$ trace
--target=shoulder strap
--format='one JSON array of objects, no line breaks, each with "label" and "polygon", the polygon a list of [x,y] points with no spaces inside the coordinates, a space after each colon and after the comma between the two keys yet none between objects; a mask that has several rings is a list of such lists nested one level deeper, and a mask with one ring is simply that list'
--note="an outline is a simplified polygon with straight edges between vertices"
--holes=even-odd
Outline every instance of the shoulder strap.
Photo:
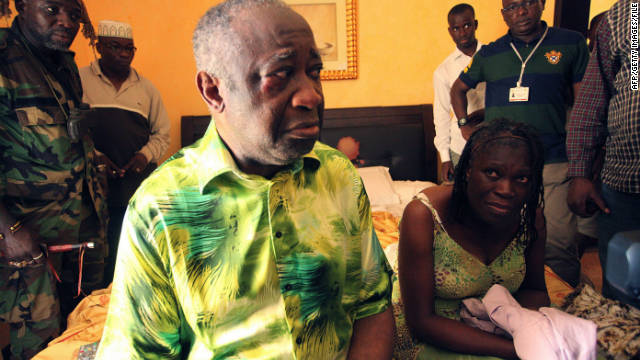
[{"label": "shoulder strap", "polygon": [[438,224],[442,226],[442,222],[437,211],[428,198],[423,192],[420,192],[413,197],[418,200],[430,210],[434,219]]}]

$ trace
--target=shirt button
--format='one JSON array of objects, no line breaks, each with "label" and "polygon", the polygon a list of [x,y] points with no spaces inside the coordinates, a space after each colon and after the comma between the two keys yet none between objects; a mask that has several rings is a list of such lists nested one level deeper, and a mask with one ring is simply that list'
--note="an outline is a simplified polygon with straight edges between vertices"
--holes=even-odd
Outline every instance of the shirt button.
[{"label": "shirt button", "polygon": [[282,236],[282,232],[278,231],[275,233],[275,235],[277,238],[281,238]]}]

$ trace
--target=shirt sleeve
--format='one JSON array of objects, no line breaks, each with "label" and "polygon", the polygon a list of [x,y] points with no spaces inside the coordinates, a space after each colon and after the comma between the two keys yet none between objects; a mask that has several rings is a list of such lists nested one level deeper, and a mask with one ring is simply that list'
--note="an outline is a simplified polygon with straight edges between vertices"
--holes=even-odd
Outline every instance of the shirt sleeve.
[{"label": "shirt sleeve", "polygon": [[574,73],[572,75],[573,79],[573,83],[577,83],[582,81],[590,58],[588,46],[585,39],[580,35],[580,40],[577,45],[577,54],[576,59],[572,68]]},{"label": "shirt sleeve", "polygon": [[567,153],[569,161],[568,170],[568,177],[590,177],[592,163],[597,150],[603,145],[606,138],[607,112],[611,94],[612,84],[607,80],[614,78],[616,71],[613,66],[610,46],[611,34],[608,22],[605,16],[598,28],[595,49],[589,61],[582,83],[580,91],[577,97],[567,125]]},{"label": "shirt sleeve", "polygon": [[134,197],[126,213],[123,225],[110,301],[109,311],[96,359],[108,360],[119,359],[174,359],[181,358],[181,315],[170,274],[170,269],[166,255],[166,242],[164,229],[156,229],[153,224],[162,224],[162,221],[143,214],[152,212],[153,205],[144,211],[136,209],[137,202]]},{"label": "shirt sleeve", "polygon": [[477,84],[486,80],[484,77],[483,68],[484,64],[483,47],[478,51],[474,54],[469,64],[461,73],[459,77],[461,81],[465,83],[469,88],[475,88]]},{"label": "shirt sleeve", "polygon": [[355,313],[355,320],[378,314],[386,310],[391,303],[391,279],[392,271],[373,228],[370,205],[362,183],[360,183],[361,191],[358,197],[360,226],[361,233],[360,238],[361,243],[360,276],[355,278],[361,282],[360,287],[358,304]]},{"label": "shirt sleeve", "polygon": [[434,144],[440,156],[441,162],[445,162],[450,161],[450,156],[449,151],[451,134],[450,136],[451,122],[451,108],[450,89],[442,73],[444,69],[438,68],[434,73],[433,77],[434,97],[433,112],[435,129],[436,133],[434,140]]},{"label": "shirt sleeve", "polygon": [[159,92],[149,81],[147,85],[148,90],[151,94],[151,106],[149,114],[149,119],[151,128],[151,132],[148,143],[139,151],[151,162],[159,163],[162,157],[165,153],[170,143],[170,121]]}]

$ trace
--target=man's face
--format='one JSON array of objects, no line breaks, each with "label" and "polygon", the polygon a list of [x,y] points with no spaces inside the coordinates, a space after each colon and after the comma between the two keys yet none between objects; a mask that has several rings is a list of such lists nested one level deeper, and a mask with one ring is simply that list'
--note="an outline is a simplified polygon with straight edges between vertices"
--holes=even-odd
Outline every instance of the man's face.
[{"label": "man's face", "polygon": [[476,42],[475,33],[477,29],[477,20],[475,20],[473,13],[469,10],[465,10],[463,13],[450,15],[448,19],[449,25],[448,31],[456,45],[458,49],[462,50],[471,48],[476,46]]},{"label": "man's face", "polygon": [[128,73],[132,61],[134,57],[135,51],[134,43],[132,39],[128,39],[113,37],[100,37],[96,47],[101,56],[101,65],[105,65],[114,70],[121,72]]},{"label": "man's face", "polygon": [[306,22],[301,16],[290,10],[263,8],[238,16],[232,25],[238,33],[241,44],[228,67],[230,84],[222,85],[220,89],[225,107],[221,121],[215,120],[218,130],[236,158],[263,166],[282,166],[292,162],[310,151],[319,136],[324,105],[320,76],[322,64],[311,30]]},{"label": "man's face", "polygon": [[21,25],[26,36],[36,47],[54,50],[63,50],[68,49],[75,37],[79,29],[82,12],[81,8],[76,0],[18,0],[16,4],[21,22]]},{"label": "man's face", "polygon": [[502,11],[503,18],[513,36],[526,36],[535,33],[538,28],[544,7],[544,2],[539,0],[502,0],[503,9],[508,9]]}]

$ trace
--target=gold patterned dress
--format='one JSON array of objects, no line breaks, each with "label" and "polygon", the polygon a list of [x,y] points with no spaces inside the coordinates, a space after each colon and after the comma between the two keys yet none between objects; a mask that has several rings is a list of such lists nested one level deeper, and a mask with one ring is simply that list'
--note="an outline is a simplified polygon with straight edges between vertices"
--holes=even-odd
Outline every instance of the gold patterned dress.
[{"label": "gold patterned dress", "polygon": [[[450,237],[442,223],[439,215],[429,200],[422,192],[415,196],[431,211],[434,221],[434,242],[433,246],[434,262],[435,293],[434,306],[436,314],[451,319],[460,320],[460,311],[463,299],[471,297],[482,298],[493,284],[500,284],[506,287],[512,293],[518,290],[524,279],[526,269],[525,260],[526,239],[524,235],[526,231],[520,231],[507,246],[500,255],[487,265],[469,253]],[[404,311],[397,274],[397,264],[392,261],[394,272],[393,300],[398,336],[394,351],[395,359],[458,359],[463,360],[470,359],[497,359],[494,357],[459,354],[419,342],[412,338],[406,325]]]}]

